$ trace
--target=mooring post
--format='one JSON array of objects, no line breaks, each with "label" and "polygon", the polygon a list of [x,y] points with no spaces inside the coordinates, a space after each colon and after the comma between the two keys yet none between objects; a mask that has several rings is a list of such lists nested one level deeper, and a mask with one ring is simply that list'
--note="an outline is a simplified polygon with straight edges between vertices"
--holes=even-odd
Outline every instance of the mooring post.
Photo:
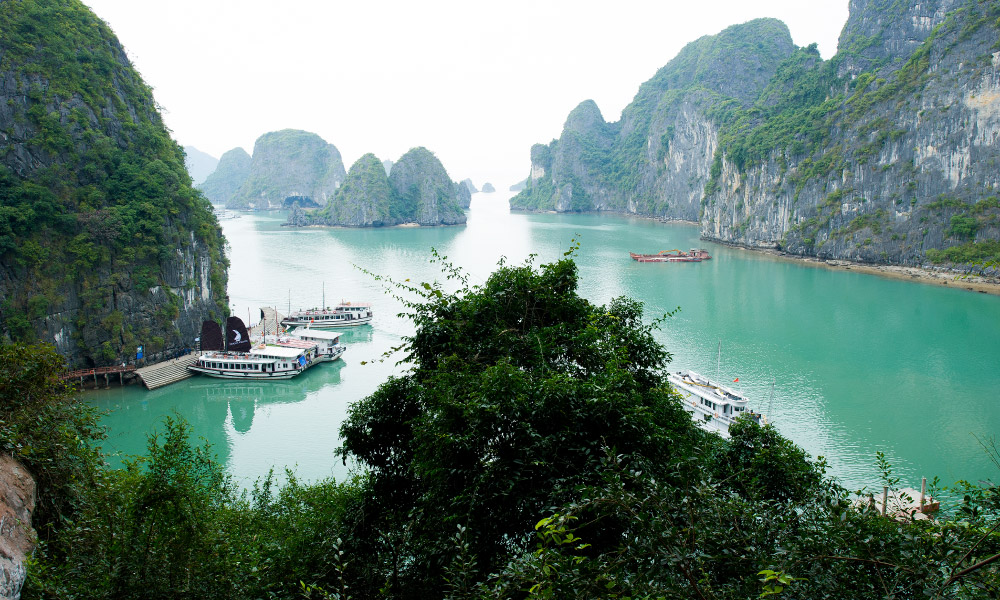
[{"label": "mooring post", "polygon": [[888,492],[888,486],[883,486],[882,505],[881,512],[882,516],[886,515],[887,508]]},{"label": "mooring post", "polygon": [[920,495],[919,506],[920,513],[924,511],[925,498],[926,492],[926,488],[927,482],[926,477],[922,477],[921,491]]}]

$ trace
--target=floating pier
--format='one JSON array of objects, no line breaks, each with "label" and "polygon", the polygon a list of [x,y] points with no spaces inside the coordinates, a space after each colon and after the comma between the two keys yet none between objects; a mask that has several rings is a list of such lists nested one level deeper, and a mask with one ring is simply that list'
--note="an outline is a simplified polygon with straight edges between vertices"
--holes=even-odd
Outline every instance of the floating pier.
[{"label": "floating pier", "polygon": [[197,360],[197,354],[188,354],[180,357],[138,369],[135,371],[145,386],[151,390],[191,377],[194,373],[187,368]]}]

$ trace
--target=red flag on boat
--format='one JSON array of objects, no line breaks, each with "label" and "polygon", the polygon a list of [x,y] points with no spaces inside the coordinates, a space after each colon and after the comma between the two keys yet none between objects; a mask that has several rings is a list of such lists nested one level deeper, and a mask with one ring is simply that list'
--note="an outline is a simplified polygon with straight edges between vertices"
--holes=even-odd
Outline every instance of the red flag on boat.
[{"label": "red flag on boat", "polygon": [[739,378],[737,378],[733,380],[735,381],[733,382],[739,382]]}]

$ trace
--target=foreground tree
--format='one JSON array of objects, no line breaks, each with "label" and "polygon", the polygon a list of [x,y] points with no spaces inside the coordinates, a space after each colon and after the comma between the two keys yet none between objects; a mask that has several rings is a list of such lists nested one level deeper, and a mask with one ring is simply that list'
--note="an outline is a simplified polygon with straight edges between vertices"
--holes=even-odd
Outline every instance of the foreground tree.
[{"label": "foreground tree", "polygon": [[[469,578],[489,574],[525,548],[540,514],[557,505],[574,500],[581,486],[596,485],[602,478],[602,460],[610,451],[624,463],[640,458],[662,479],[680,481],[695,467],[682,461],[698,445],[711,447],[710,437],[694,427],[666,384],[664,368],[670,356],[652,337],[652,326],[643,323],[641,304],[623,297],[598,307],[577,295],[577,270],[570,259],[539,267],[501,265],[483,285],[446,295],[438,285],[403,286],[422,299],[408,304],[417,332],[405,342],[406,358],[413,365],[410,374],[387,381],[374,394],[354,406],[342,427],[343,456],[355,459],[369,471],[363,519],[370,536],[355,537],[356,549],[382,555],[384,561],[366,574],[372,587],[388,581],[392,597],[440,597],[447,573],[457,559]],[[588,533],[592,544],[617,542],[620,527],[604,521]],[[462,544],[455,544],[455,532],[462,532]],[[465,282],[456,270],[449,273]]]}]

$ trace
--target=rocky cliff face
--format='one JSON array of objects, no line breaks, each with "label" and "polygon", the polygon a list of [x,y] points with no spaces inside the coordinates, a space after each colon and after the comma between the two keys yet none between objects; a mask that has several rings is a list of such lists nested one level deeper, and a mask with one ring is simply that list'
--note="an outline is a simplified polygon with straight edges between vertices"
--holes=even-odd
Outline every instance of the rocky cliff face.
[{"label": "rocky cliff face", "polygon": [[708,173],[719,127],[705,115],[715,104],[749,105],[765,89],[780,65],[795,49],[786,26],[775,19],[761,19],[730,27],[715,36],[706,36],[687,45],[675,58],[641,86],[633,102],[624,110],[620,121],[607,124],[593,100],[584,101],[569,114],[559,140],[531,148],[532,168],[527,187],[511,200],[511,208],[529,210],[584,211],[601,210],[689,219],[697,219],[704,182],[697,179]]},{"label": "rocky cliff face", "polygon": [[53,343],[72,367],[114,364],[128,360],[142,343],[149,358],[191,345],[201,320],[225,311],[226,265],[221,232],[207,201],[191,187],[182,151],[165,130],[150,90],[132,67],[113,33],[79,1],[0,0],[0,325],[5,336],[21,340],[39,339]]},{"label": "rocky cliff face", "polygon": [[465,223],[466,218],[462,208],[468,205],[470,195],[463,184],[453,182],[438,159],[429,150],[415,147],[394,163],[388,177],[383,165],[374,154],[366,154],[354,164],[336,195],[325,207],[316,211],[293,210],[287,224],[294,226],[319,225],[336,225],[357,227],[386,226],[414,223],[422,225],[449,225]]},{"label": "rocky cliff face", "polygon": [[[794,49],[777,26],[760,27],[760,21],[727,29],[731,42],[697,40],[643,86],[618,123],[607,124],[597,118],[596,106],[581,105],[570,116],[559,141],[533,148],[530,185],[510,202],[513,208],[533,210],[608,210],[700,222],[704,238],[753,247],[779,248],[797,254],[871,262],[919,264],[930,258],[954,260],[1000,256],[996,166],[1000,135],[1000,49],[997,43],[1000,2],[961,3],[951,0],[911,4],[881,0],[853,0],[836,57],[824,62],[813,47]],[[720,68],[726,77],[708,75]],[[771,51],[754,52],[762,44]]]},{"label": "rocky cliff face", "polygon": [[0,598],[9,599],[18,599],[27,574],[25,562],[30,557],[35,546],[36,536],[31,524],[36,501],[36,483],[30,473],[17,461],[4,453],[0,455]]},{"label": "rocky cliff face", "polygon": [[192,146],[186,146],[183,148],[185,156],[185,166],[193,182],[196,186],[204,182],[207,177],[214,172],[220,160]]},{"label": "rocky cliff face", "polygon": [[249,176],[250,171],[251,157],[246,151],[238,147],[224,153],[219,160],[216,168],[198,187],[214,205],[226,205],[233,197]]},{"label": "rocky cliff face", "polygon": [[242,209],[248,208],[263,209],[282,208],[289,197],[307,198],[321,207],[332,198],[346,175],[340,153],[335,146],[326,142],[317,134],[296,130],[283,130],[262,135],[256,141],[247,178],[226,204],[227,208]]}]

